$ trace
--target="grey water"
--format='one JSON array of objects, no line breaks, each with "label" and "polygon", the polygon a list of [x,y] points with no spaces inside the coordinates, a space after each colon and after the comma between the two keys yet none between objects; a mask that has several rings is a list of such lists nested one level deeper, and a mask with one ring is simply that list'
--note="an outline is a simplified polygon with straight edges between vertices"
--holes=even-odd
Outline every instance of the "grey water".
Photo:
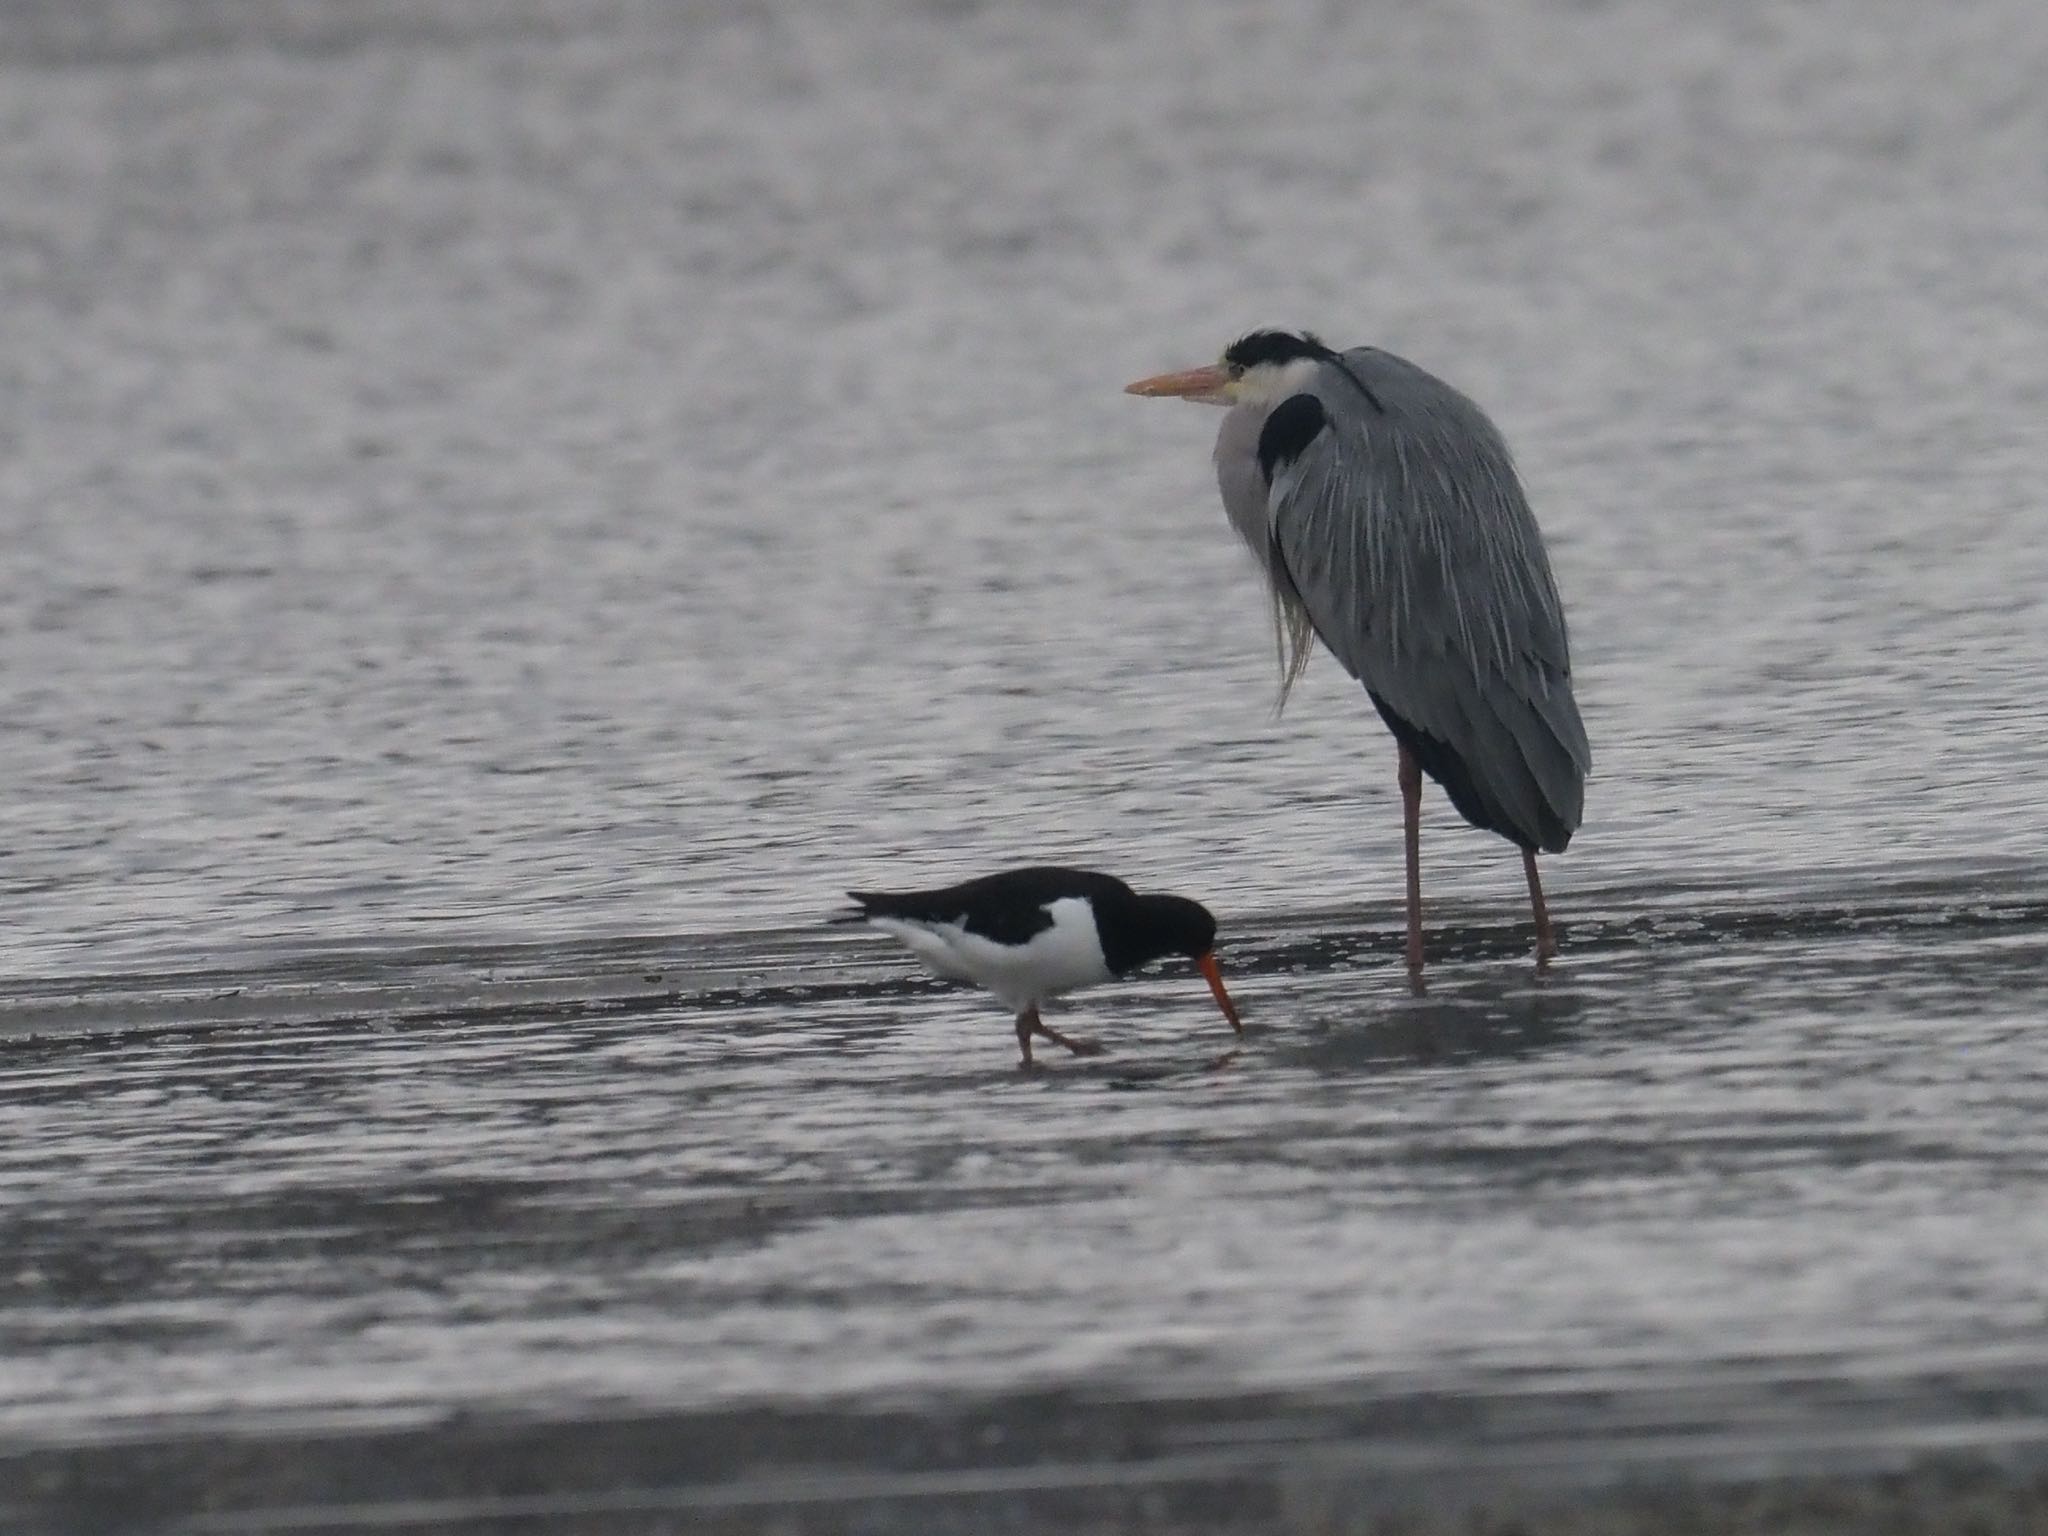
[{"label": "grey water", "polygon": [[[620,1465],[667,1510],[774,1503],[799,1469],[823,1502],[960,1459],[863,1440],[984,1413],[1016,1457],[1071,1494],[1132,1425],[1168,1426],[1155,1483],[1258,1463],[1256,1517],[1310,1526],[1295,1439],[1370,1481],[1521,1455],[1595,1482],[1647,1445],[1669,1467],[1762,1469],[2048,1444],[2048,979],[2048,617],[2047,42],[2025,5],[1585,3],[861,5],[91,0],[0,9],[0,1475],[0,1509],[283,1523],[490,1520],[507,1439],[462,1478],[351,1482],[307,1448],[459,1423],[536,1448],[643,1421],[733,1442],[725,1460]],[[1355,686],[1324,658],[1277,718],[1270,622],[1209,482],[1210,412],[1118,392],[1267,323],[1408,354],[1485,402],[1518,452],[1567,602],[1595,770],[1582,834],[1545,868],[1566,956],[1536,980],[1513,852],[1431,799],[1423,830],[1436,979],[1421,1000],[1398,977],[1399,817],[1390,744]],[[1252,1031],[1235,1059],[1197,980],[1170,970],[1069,1008],[1112,1053],[1017,1075],[998,1010],[823,922],[846,886],[922,883],[1058,858],[1207,900]],[[110,1504],[103,1461],[147,1450],[200,1472]],[[1033,1416],[1053,1399],[1102,1439],[1063,1439]]]}]

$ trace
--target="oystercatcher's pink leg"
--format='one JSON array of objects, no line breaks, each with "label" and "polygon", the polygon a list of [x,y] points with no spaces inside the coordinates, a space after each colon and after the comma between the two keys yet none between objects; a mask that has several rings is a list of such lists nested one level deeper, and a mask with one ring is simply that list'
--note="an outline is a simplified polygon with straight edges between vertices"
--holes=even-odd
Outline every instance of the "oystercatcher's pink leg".
[{"label": "oystercatcher's pink leg", "polygon": [[1423,977],[1424,957],[1422,931],[1419,855],[1419,823],[1421,796],[1421,772],[1418,761],[1405,743],[1399,750],[1398,778],[1404,805],[1404,833],[1406,876],[1406,907],[1407,923],[1406,956],[1411,988],[1417,995],[1425,991]]},{"label": "oystercatcher's pink leg", "polygon": [[1047,1038],[1077,1056],[1099,1055],[1103,1048],[1096,1040],[1067,1036],[1044,1024],[1039,1014],[1037,1006],[1033,1004],[1018,1015],[1015,1024],[1021,1054],[1020,1069],[1034,1068],[1031,1041],[1034,1034]]},{"label": "oystercatcher's pink leg", "polygon": [[1545,971],[1556,952],[1554,936],[1540,882],[1535,854],[1532,850],[1524,849],[1523,859],[1531,901],[1536,933],[1537,970]]},{"label": "oystercatcher's pink leg", "polygon": [[1103,1049],[1099,1042],[1089,1038],[1067,1036],[1042,1023],[1035,1006],[1029,1013],[1036,1033],[1060,1045],[1076,1056],[1089,1056],[1101,1054]]}]

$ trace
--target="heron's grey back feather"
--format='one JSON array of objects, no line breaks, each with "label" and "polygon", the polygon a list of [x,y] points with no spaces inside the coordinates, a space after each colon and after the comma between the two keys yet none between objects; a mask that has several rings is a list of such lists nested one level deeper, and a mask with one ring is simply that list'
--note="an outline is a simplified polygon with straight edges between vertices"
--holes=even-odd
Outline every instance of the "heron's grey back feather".
[{"label": "heron's grey back feather", "polygon": [[1318,368],[1307,390],[1324,406],[1325,426],[1294,459],[1276,465],[1269,485],[1256,449],[1269,407],[1238,407],[1225,419],[1216,447],[1219,483],[1231,523],[1262,561],[1280,613],[1302,612],[1326,647],[1368,690],[1384,715],[1469,820],[1531,848],[1562,849],[1580,823],[1591,750],[1572,694],[1566,621],[1537,527],[1502,436],[1476,404],[1431,374],[1387,352],[1359,347]]}]

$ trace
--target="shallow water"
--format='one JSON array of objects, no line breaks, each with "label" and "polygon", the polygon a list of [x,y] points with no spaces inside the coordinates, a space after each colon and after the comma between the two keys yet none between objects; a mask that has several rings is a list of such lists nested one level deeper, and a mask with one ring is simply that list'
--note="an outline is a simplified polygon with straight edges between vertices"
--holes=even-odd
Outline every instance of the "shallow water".
[{"label": "shallow water", "polygon": [[[560,1462],[535,1510],[552,1518],[852,1503],[851,1529],[932,1529],[935,1498],[968,1499],[964,1530],[1024,1497],[1231,1485],[1262,1509],[1329,1482],[1340,1502],[1490,1478],[1601,1484],[1632,1465],[1717,1474],[1891,1465],[1931,1449],[2038,1454],[2048,1443],[2048,1331],[2041,1327],[2048,1081],[2036,1042],[2048,986],[2048,887],[2021,896],[1898,883],[1841,908],[1641,903],[1636,918],[1573,923],[1567,964],[1538,983],[1518,929],[1447,915],[1432,992],[1407,995],[1391,909],[1243,924],[1227,952],[1251,1034],[1232,1045],[1192,974],[1159,974],[1069,1010],[1111,1053],[1019,1074],[1005,1018],[976,994],[918,978],[875,941],[806,932],[709,942],[381,954],[219,977],[153,977],[16,999],[1,1018],[11,1133],[0,1156],[11,1260],[0,1437],[44,1480],[55,1446],[129,1446],[68,1485],[70,1506],[109,1519],[109,1467],[155,1458],[153,1512],[214,1509],[192,1529],[510,1519],[503,1479],[531,1457]],[[492,1432],[462,1435],[435,1472],[345,1448],[459,1409]],[[958,1478],[945,1416],[965,1411],[1019,1468]],[[581,1423],[640,1444],[652,1413],[695,1453],[567,1452]],[[1038,1393],[1076,1394],[1051,1432]],[[806,1410],[808,1429],[748,1413]]]},{"label": "shallow water", "polygon": [[[144,966],[332,942],[728,931],[820,913],[846,884],[937,879],[1040,855],[1097,862],[1253,912],[1382,898],[1399,845],[1391,760],[1381,727],[1326,661],[1275,723],[1267,620],[1208,482],[1209,411],[1118,394],[1141,372],[1205,357],[1250,323],[1299,322],[1415,355],[1487,403],[1519,450],[1569,604],[1598,777],[1559,889],[2043,856],[2044,482],[2048,201],[2035,85],[2048,54],[2017,6],[1982,5],[1927,29],[1912,8],[1520,4],[1326,15],[1318,5],[1018,9],[980,6],[368,8],[352,31],[314,9],[163,3],[30,9],[6,45],[0,183],[8,213],[0,697],[6,968],[28,974]],[[1445,893],[1511,897],[1513,863],[1433,802],[1430,862]]]},{"label": "shallow water", "polygon": [[[514,1411],[555,1421],[1078,1391],[1096,1399],[1393,1402],[1426,1388],[1581,1447],[1683,1394],[1683,1444],[2025,1440],[2018,1388],[2044,1365],[2042,1072],[2048,539],[2043,537],[2048,42],[2015,0],[1945,14],[1881,5],[1124,6],[362,5],[108,0],[12,8],[0,44],[0,696],[0,1224],[0,1434],[43,1445]],[[1439,970],[1425,1002],[1397,985],[1398,816],[1390,747],[1354,686],[1323,661],[1275,721],[1268,621],[1207,479],[1212,415],[1117,393],[1258,323],[1304,324],[1413,355],[1482,399],[1518,449],[1567,599],[1596,767],[1585,830],[1546,871],[1569,951],[1550,983],[1528,977],[1515,860],[1432,798],[1424,839]],[[845,886],[945,880],[1027,858],[1091,862],[1215,905],[1254,1035],[1230,1066],[1197,981],[1168,975],[1078,1003],[1114,1054],[1017,1078],[1001,1016],[869,943],[813,928]]]}]

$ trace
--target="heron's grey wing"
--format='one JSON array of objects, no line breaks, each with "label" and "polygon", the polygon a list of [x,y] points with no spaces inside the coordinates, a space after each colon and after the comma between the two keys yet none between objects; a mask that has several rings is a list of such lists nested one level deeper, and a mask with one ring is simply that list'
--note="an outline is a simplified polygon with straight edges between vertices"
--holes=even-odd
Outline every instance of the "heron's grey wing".
[{"label": "heron's grey wing", "polygon": [[1294,452],[1264,455],[1269,478],[1268,511],[1274,553],[1326,647],[1365,685],[1389,725],[1469,820],[1531,848],[1562,849],[1580,822],[1590,751],[1572,692],[1565,620],[1536,527],[1500,436],[1476,406],[1412,365],[1372,353],[1402,371],[1376,370],[1365,384],[1327,369],[1314,391],[1322,421]]}]

